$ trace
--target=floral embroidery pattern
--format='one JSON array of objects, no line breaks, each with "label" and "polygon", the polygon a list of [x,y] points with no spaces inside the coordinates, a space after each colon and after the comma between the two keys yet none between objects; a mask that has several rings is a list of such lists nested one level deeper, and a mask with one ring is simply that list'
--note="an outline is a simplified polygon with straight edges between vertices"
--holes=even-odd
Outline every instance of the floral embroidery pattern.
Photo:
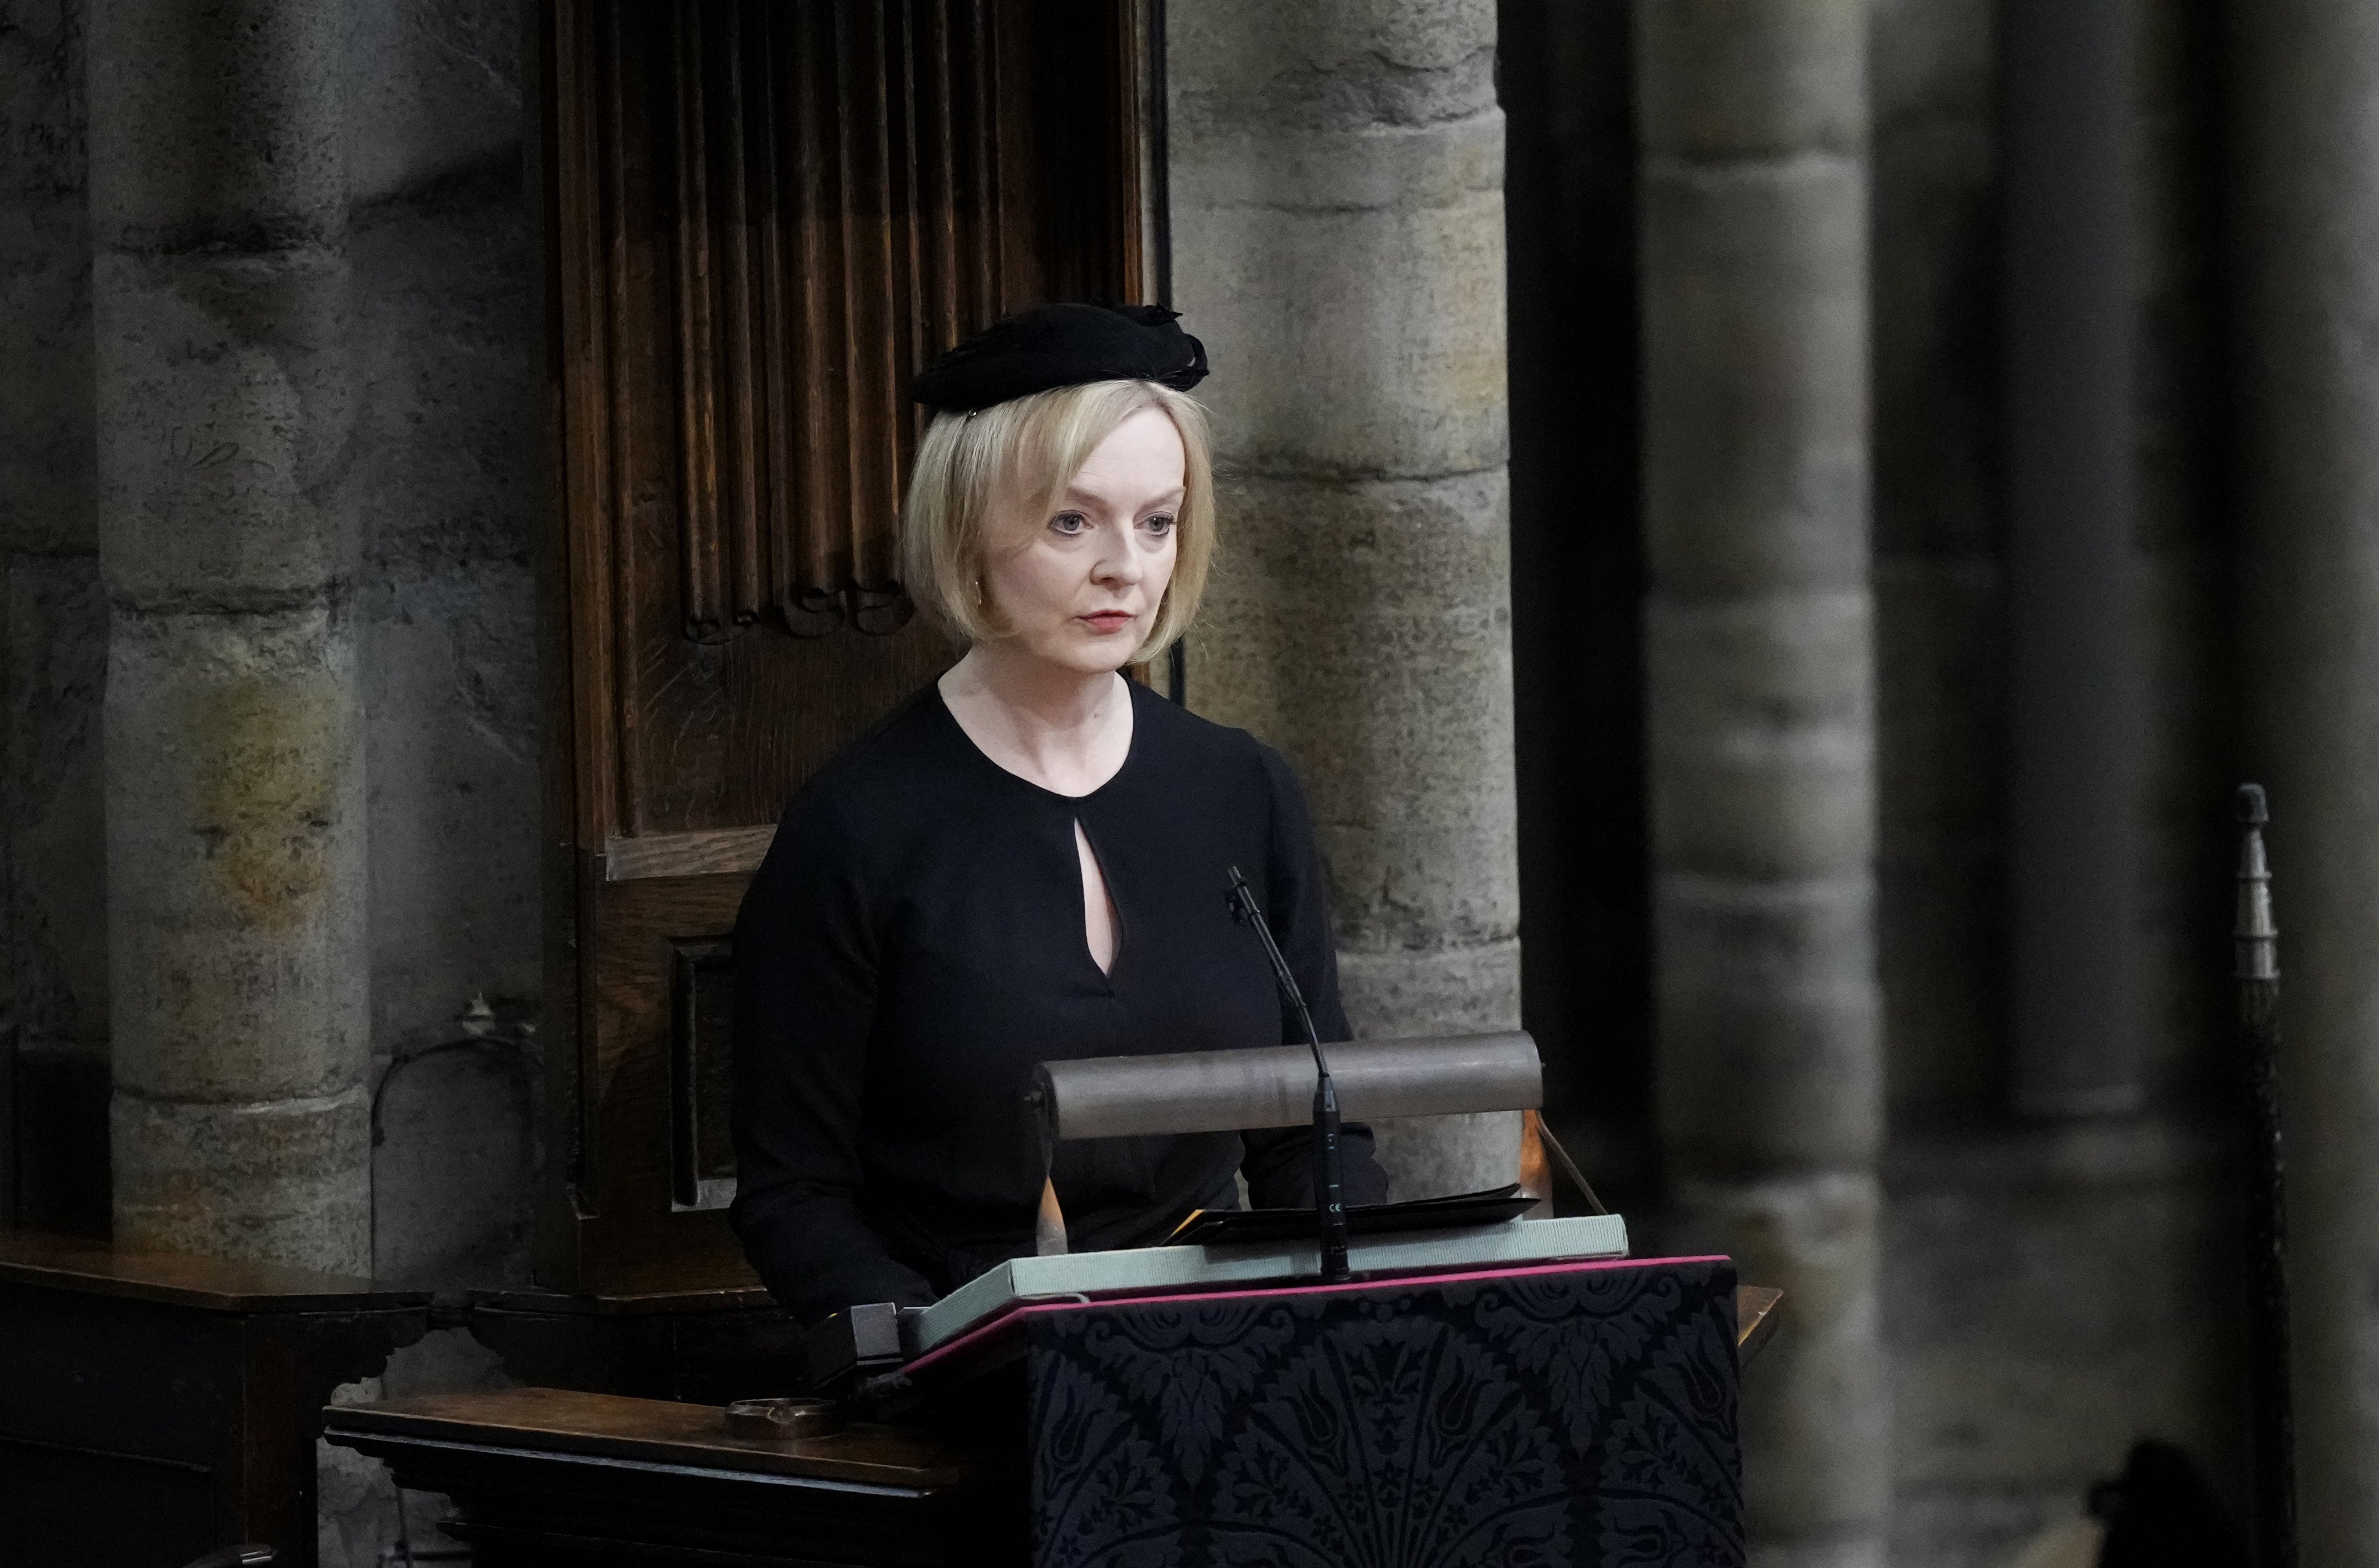
[{"label": "floral embroidery pattern", "polygon": [[1034,1562],[1045,1568],[1742,1568],[1732,1266],[1686,1262],[1568,1272],[1458,1285],[1410,1280],[1353,1292],[1196,1303],[1123,1304],[1034,1320],[1025,1369],[1035,1445],[1032,1491]]}]

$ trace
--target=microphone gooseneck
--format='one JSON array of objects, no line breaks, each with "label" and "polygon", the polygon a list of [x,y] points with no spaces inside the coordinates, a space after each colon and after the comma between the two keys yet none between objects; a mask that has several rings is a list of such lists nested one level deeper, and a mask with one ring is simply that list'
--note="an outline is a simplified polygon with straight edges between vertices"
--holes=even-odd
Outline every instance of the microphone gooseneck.
[{"label": "microphone gooseneck", "polygon": [[1343,1160],[1340,1144],[1341,1121],[1336,1092],[1310,1010],[1293,974],[1241,871],[1235,865],[1226,868],[1229,887],[1227,901],[1236,920],[1253,928],[1272,966],[1277,988],[1293,1009],[1313,1055],[1317,1083],[1313,1099],[1314,1175],[1322,1276],[1326,1283],[1351,1278],[1343,1187]]}]

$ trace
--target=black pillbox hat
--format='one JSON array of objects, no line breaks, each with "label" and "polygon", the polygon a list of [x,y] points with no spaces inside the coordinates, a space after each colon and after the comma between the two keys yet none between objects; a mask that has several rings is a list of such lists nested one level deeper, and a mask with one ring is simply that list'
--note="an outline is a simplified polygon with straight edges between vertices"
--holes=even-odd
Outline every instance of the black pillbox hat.
[{"label": "black pillbox hat", "polygon": [[1037,392],[1105,380],[1149,380],[1183,392],[1203,380],[1208,369],[1203,344],[1177,326],[1177,313],[1163,307],[1069,302],[1040,306],[1003,320],[948,351],[914,379],[911,391],[914,401],[945,412],[970,412]]}]

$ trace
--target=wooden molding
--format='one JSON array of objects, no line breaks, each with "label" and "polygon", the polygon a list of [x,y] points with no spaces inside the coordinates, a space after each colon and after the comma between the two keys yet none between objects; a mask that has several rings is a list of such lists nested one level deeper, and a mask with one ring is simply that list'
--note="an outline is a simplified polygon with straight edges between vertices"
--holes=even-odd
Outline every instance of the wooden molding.
[{"label": "wooden molding", "polygon": [[616,837],[607,839],[602,857],[602,880],[607,883],[672,877],[727,874],[748,875],[758,869],[777,829],[773,826]]}]

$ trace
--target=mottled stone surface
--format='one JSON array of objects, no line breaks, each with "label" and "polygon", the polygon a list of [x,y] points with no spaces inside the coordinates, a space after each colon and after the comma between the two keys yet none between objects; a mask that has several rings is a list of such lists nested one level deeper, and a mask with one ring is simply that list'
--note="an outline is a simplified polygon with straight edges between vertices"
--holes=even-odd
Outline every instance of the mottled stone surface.
[{"label": "mottled stone surface", "polygon": [[1887,1157],[1883,1296],[1895,1402],[1891,1556],[1940,1568],[2002,1568],[2040,1527],[2077,1514],[2090,1481],[2114,1474],[2131,1438],[2152,1432],[2195,1452],[2235,1499],[2240,1490],[2236,1175],[2208,1126],[2236,1082],[2224,1068],[2229,703],[2216,384],[2206,354],[2215,321],[2208,234],[2204,17],[2174,7],[2136,7],[2134,407],[2134,616],[2129,632],[2145,699],[2137,804],[2142,1114],[2107,1122],[2025,1127],[2010,1120],[2005,796],[2010,712],[1999,244],[2001,7],[1988,0],[1879,0],[1873,14],[1873,251],[1879,847],[1878,953],[1885,995],[1892,1128]]},{"label": "mottled stone surface", "polygon": [[[516,1017],[538,984],[534,608],[535,347],[520,176],[519,16],[502,6],[414,4],[359,9],[250,6],[227,18],[151,6],[116,9],[90,69],[111,83],[107,121],[94,144],[103,376],[98,398],[115,636],[110,787],[122,873],[138,893],[118,899],[119,995],[134,987],[136,1022],[118,1031],[116,1078],[126,1095],[226,1104],[361,1090],[397,1057],[465,1036],[456,1019],[481,995]],[[395,1146],[382,1142],[376,1174],[386,1257],[416,1269],[467,1259],[468,1284],[513,1281],[525,1254],[521,1218],[507,1204],[461,1201],[441,1185],[476,1157],[521,1165],[535,1148],[525,1095],[480,1080],[518,1076],[521,1059],[465,1054],[405,1083]],[[118,1191],[151,1229],[187,1209],[178,1187],[164,1196]],[[118,1159],[119,1171],[174,1185],[186,1179],[164,1160]],[[360,1144],[324,1180],[366,1183]],[[198,148],[150,155],[168,127]],[[236,49],[205,32],[226,22],[245,30]],[[119,1130],[149,1122],[120,1109]]]},{"label": "mottled stone surface", "polygon": [[1646,607],[1646,678],[1663,699],[1648,713],[1648,752],[1663,790],[1653,822],[1654,852],[1664,870],[1677,874],[1774,879],[1830,875],[1863,864],[1872,839],[1874,809],[1871,598],[1863,586],[1835,586],[1810,591],[1766,590],[1720,597],[1662,591]]},{"label": "mottled stone surface", "polygon": [[0,1074],[15,1048],[13,1114],[0,1128],[0,1213],[13,1212],[25,1224],[87,1234],[106,1225],[105,1140],[108,995],[101,718],[107,659],[105,604],[95,551],[0,550]]},{"label": "mottled stone surface", "polygon": [[115,1075],[118,1089],[148,1097],[233,1103],[336,1092],[359,1081],[366,1052],[362,777],[351,633],[342,611],[319,605],[284,613],[155,615],[120,608],[115,619],[106,714]]},{"label": "mottled stone surface", "polygon": [[1881,1061],[1880,1000],[1874,980],[1872,884],[1857,874],[1769,880],[1671,874],[1660,878],[1654,909],[1662,956],[1655,994],[1664,1029],[1662,1130],[1673,1163],[1694,1176],[1753,1176],[1773,1171],[1857,1171],[1872,1160],[1880,1140]]},{"label": "mottled stone surface", "polygon": [[106,1005],[100,709],[105,668],[106,611],[96,556],[91,266],[85,211],[81,6],[40,3],[0,8],[0,1073],[16,1047],[15,1125],[0,1125],[0,1214],[11,1204],[23,1222],[85,1233],[105,1230]]},{"label": "mottled stone surface", "polygon": [[1786,1288],[1795,1331],[1768,1352],[1745,1406],[1746,1529],[1756,1564],[1857,1568],[1882,1562],[1890,1492],[1890,1403],[1877,1308],[1883,1060],[1874,942],[1874,638],[1869,561],[1866,7],[1856,0],[1646,0],[1635,7],[1644,379],[1645,677],[1660,1118],[1673,1200],[1663,1240],[1735,1255],[1746,1279]]},{"label": "mottled stone surface", "polygon": [[1668,462],[1647,455],[1647,566],[1660,597],[1684,601],[1793,592],[1864,592],[1868,471],[1866,244],[1867,211],[1865,160],[1826,151],[1722,161],[1690,158],[1647,146],[1641,237],[1648,342],[1644,391],[1647,453],[1660,453],[1664,439],[1677,442]]},{"label": "mottled stone surface", "polygon": [[1867,136],[1866,30],[1871,0],[1670,0],[1635,7],[1638,60],[1662,64],[1639,73],[1638,121],[1645,145],[1681,158],[1722,160],[1749,156],[1793,156],[1816,150],[1858,151]]},{"label": "mottled stone surface", "polygon": [[[537,323],[529,309],[525,199],[515,142],[500,141],[460,168],[415,165],[419,183],[357,211],[353,248],[359,301],[357,458],[346,485],[364,544],[356,597],[369,822],[370,1032],[376,1074],[400,1055],[467,1037],[456,1019],[481,995],[508,1018],[534,1017],[543,947],[538,871],[538,733],[533,537],[537,522]],[[535,1145],[536,1114],[519,1089],[516,1056],[479,1048],[400,1069],[387,1092],[406,1111],[374,1151],[380,1268],[428,1279],[437,1260],[454,1266],[441,1283],[519,1284],[526,1272],[525,1189],[462,1191],[455,1173],[482,1165],[515,1170]],[[482,139],[517,132],[516,113],[479,126]]]},{"label": "mottled stone surface", "polygon": [[372,1162],[376,1275],[393,1284],[438,1290],[528,1288],[543,1098],[530,1064],[513,1051],[469,1047],[432,1051],[402,1062],[387,1074],[380,1094]]},{"label": "mottled stone surface", "polygon": [[[524,187],[520,11],[489,0],[405,0],[356,10],[345,58],[355,288],[356,440],[341,494],[360,538],[356,599],[368,786],[370,1067],[380,1093],[380,1136],[370,1152],[376,1267],[384,1276],[445,1290],[526,1285],[543,1104],[534,1047],[541,960],[535,540],[542,512],[538,422],[543,323],[533,308],[528,192]],[[379,1462],[324,1449],[320,1549],[324,1568],[369,1568],[404,1531],[417,1550],[452,1547],[434,1526],[450,1511],[441,1498],[396,1494]],[[465,1333],[453,1330],[396,1353],[378,1385],[384,1397],[501,1385],[512,1381]],[[489,1002],[492,1019],[466,1019],[476,997]]]},{"label": "mottled stone surface", "polygon": [[[404,1561],[399,1543],[408,1546],[418,1561],[441,1561],[429,1553],[467,1550],[438,1527],[454,1513],[449,1500],[437,1494],[396,1490],[384,1463],[320,1439],[317,1443],[318,1525],[317,1548],[320,1568],[379,1568],[381,1563]],[[495,1357],[460,1329],[434,1329],[417,1342],[393,1352],[381,1374],[334,1389],[331,1404],[343,1405],[518,1386]]]},{"label": "mottled stone surface", "polygon": [[1881,1193],[1871,1172],[1804,1170],[1747,1180],[1680,1180],[1661,1236],[1695,1248],[1703,1237],[1723,1236],[1743,1279],[1782,1287],[1791,1305],[1792,1333],[1773,1340],[1746,1377],[1743,1405],[1746,1525],[1756,1563],[1879,1565],[1886,1560],[1879,1526],[1888,1505],[1886,1454],[1893,1426],[1890,1369],[1878,1353]]},{"label": "mottled stone surface", "polygon": [[352,455],[351,279],[344,245],[310,244],[262,252],[103,250],[95,263],[96,323],[100,346],[98,416],[103,548],[112,597],[145,609],[225,613],[344,597],[356,555],[352,516],[335,499]]},{"label": "mottled stone surface", "polygon": [[1893,1561],[1966,1568],[2003,1568],[2039,1528],[2079,1513],[2091,1483],[2117,1473],[2131,1441],[2149,1433],[2181,1445],[2204,1461],[2229,1492],[2244,1461],[2242,1389],[2234,1372],[2242,1244],[2229,1150],[2217,1128],[2131,1119],[2046,1127],[2017,1133],[1900,1138],[1887,1164],[1882,1310],[1892,1349],[1895,1465]]},{"label": "mottled stone surface", "polygon": [[348,9],[344,4],[261,0],[105,0],[88,10],[87,80],[96,111],[90,120],[91,218],[103,247],[169,256],[223,247],[261,255],[343,239],[347,195],[344,60]]},{"label": "mottled stone surface", "polygon": [[85,71],[96,103],[90,151],[101,558],[112,610],[105,716],[116,1234],[146,1245],[366,1273],[369,1257],[362,748],[350,603],[356,537],[335,493],[348,458],[353,416],[340,6],[129,0],[94,13]]},{"label": "mottled stone surface", "polygon": [[[1300,6],[1199,0],[1168,8],[1176,298],[1219,368],[1205,387],[1226,469],[1225,555],[1191,645],[1190,705],[1283,747],[1310,790],[1338,917],[1347,1006],[1360,1033],[1391,1034],[1508,1028],[1518,1021],[1517,897],[1512,773],[1501,115],[1493,98],[1494,8],[1483,0],[1337,0]],[[1506,1180],[1511,1116],[1392,1128],[1383,1145],[1399,1191],[1411,1196]]]},{"label": "mottled stone surface", "polygon": [[2249,576],[2245,625],[2258,729],[2252,750],[2271,792],[2273,870],[2281,892],[2285,1107],[2289,1122],[2303,1561],[2344,1567],[2379,1562],[2379,1329],[2369,1284],[2379,1272],[2379,1165],[2371,1155],[2379,1140],[2379,973],[2370,959],[2379,942],[2379,678],[2372,631],[2379,617],[2379,364],[2367,346],[2379,337],[2379,154],[2369,107],[2379,96],[2379,5],[2274,0],[2233,17],[2238,174],[2231,217],[2243,274],[2246,555]]},{"label": "mottled stone surface", "polygon": [[360,1084],[320,1094],[242,1102],[149,1097],[117,1083],[111,1110],[115,1240],[136,1248],[246,1259],[334,1272],[356,1272],[369,1257],[368,1095]]}]

